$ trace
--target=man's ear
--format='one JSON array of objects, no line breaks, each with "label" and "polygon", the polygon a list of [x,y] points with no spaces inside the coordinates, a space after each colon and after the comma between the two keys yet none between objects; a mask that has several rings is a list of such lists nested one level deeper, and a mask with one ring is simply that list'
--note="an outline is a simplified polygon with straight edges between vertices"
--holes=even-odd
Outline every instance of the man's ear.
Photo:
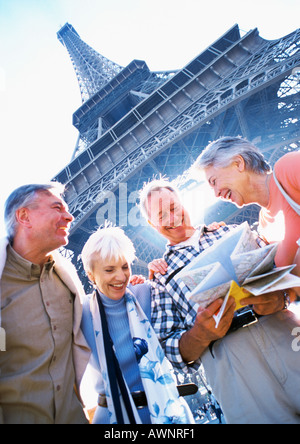
[{"label": "man's ear", "polygon": [[31,222],[30,221],[29,210],[26,208],[20,208],[22,209],[18,209],[15,214],[17,220],[19,224],[26,228],[31,228],[32,226]]}]

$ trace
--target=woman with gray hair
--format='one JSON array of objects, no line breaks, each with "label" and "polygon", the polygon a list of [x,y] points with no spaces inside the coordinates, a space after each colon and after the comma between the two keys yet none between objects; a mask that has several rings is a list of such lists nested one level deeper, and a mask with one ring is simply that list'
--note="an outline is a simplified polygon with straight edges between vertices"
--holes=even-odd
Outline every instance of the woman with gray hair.
[{"label": "woman with gray hair", "polygon": [[251,204],[258,204],[261,208],[259,220],[259,233],[264,236],[268,242],[280,242],[275,260],[277,266],[284,266],[294,264],[297,259],[298,241],[300,237],[300,151],[288,153],[278,160],[273,171],[258,148],[248,141],[239,137],[224,137],[209,144],[199,157],[192,168],[197,171],[204,170],[208,182],[214,190],[216,196],[222,199],[233,203],[238,207]]},{"label": "woman with gray hair", "polygon": [[106,227],[93,234],[87,242],[82,253],[82,260],[87,274],[96,289],[84,306],[82,329],[92,350],[91,366],[94,370],[95,387],[98,394],[98,404],[93,421],[94,424],[126,424],[177,423],[182,424],[193,423],[193,417],[185,401],[179,396],[177,388],[170,371],[170,365],[164,354],[149,320],[151,313],[150,285],[144,284],[133,288],[128,286],[131,274],[131,264],[135,258],[135,250],[131,241],[119,227]]}]

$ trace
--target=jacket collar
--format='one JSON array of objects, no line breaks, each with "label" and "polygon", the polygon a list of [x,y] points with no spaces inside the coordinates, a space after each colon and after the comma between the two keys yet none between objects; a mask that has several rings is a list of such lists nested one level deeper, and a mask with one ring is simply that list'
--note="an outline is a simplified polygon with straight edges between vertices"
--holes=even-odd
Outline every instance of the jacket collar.
[{"label": "jacket collar", "polygon": [[[74,328],[76,332],[79,329],[82,311],[81,307],[84,296],[84,291],[80,280],[78,276],[75,268],[72,263],[67,260],[63,258],[59,251],[55,251],[52,255],[55,262],[55,270],[56,272],[64,283],[75,296],[76,315],[78,312],[78,316],[75,316],[74,323]],[[9,243],[8,238],[2,238],[0,241],[0,280],[1,280],[7,257],[7,247]],[[1,286],[0,288],[0,308],[1,306]],[[0,328],[1,326],[1,308],[0,310]]]}]

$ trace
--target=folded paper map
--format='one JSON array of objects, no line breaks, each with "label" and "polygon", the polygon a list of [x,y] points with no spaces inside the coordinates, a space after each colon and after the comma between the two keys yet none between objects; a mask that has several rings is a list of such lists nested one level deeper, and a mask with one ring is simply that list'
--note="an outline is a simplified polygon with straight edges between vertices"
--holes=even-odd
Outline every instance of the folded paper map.
[{"label": "folded paper map", "polygon": [[228,298],[231,294],[236,298],[237,309],[241,308],[240,302],[243,293],[242,287],[255,296],[275,291],[300,286],[300,278],[290,274],[294,266],[274,268],[274,259],[279,244],[273,244],[260,248],[247,222],[245,222],[225,235],[212,246],[204,251],[179,273],[177,277],[181,279],[191,291],[187,297],[198,304],[201,308],[205,308],[218,298],[226,297],[223,312],[221,308],[219,319],[222,315]]}]

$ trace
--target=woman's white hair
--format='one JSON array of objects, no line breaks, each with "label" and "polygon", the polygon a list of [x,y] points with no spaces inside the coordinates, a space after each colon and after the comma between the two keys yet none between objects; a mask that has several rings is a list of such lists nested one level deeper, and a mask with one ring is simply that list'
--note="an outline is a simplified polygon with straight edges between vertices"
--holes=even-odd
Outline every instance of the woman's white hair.
[{"label": "woman's white hair", "polygon": [[100,257],[103,261],[107,260],[116,259],[114,260],[125,259],[131,265],[135,258],[135,249],[131,240],[127,237],[122,229],[118,227],[108,226],[103,227],[105,228],[101,228],[91,235],[84,247],[82,253],[82,260],[85,271],[88,273],[93,271],[93,263]]}]

